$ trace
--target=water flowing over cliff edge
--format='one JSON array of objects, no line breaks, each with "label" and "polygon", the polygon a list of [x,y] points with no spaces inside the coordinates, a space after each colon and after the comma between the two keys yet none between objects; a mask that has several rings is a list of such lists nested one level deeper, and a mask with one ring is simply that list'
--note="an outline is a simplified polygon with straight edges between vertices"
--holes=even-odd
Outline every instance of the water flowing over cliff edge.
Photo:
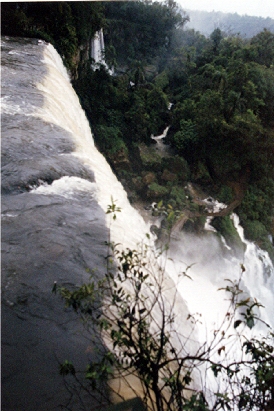
[{"label": "water flowing over cliff edge", "polygon": [[82,327],[75,318],[65,314],[61,303],[51,296],[51,289],[54,281],[65,285],[82,283],[90,278],[87,269],[94,269],[104,274],[106,251],[105,242],[109,239],[108,224],[105,212],[112,197],[123,210],[123,219],[112,225],[111,240],[122,242],[130,246],[141,240],[148,228],[137,212],[130,207],[126,194],[102,155],[95,148],[88,122],[81,107],[59,56],[52,46],[34,40],[12,39],[3,39],[2,46],[2,243],[3,329],[3,404],[6,410],[50,410],[62,402],[67,394],[58,375],[58,361],[73,357],[79,351],[77,362],[84,366],[87,359],[85,353],[88,344],[82,336]]},{"label": "water flowing over cliff edge", "polygon": [[[24,410],[52,410],[65,401],[66,392],[58,375],[58,361],[70,358],[80,367],[84,365],[90,354],[79,320],[65,312],[60,302],[50,294],[54,280],[65,285],[81,284],[89,278],[88,268],[104,274],[106,250],[104,242],[109,239],[126,247],[133,247],[144,239],[149,227],[138,213],[129,203],[125,192],[104,158],[95,147],[89,125],[58,54],[52,46],[36,40],[10,39],[3,38],[2,46],[2,273],[3,331],[2,335],[3,351],[3,403],[5,411]],[[241,260],[228,248],[224,256],[222,242],[213,233],[206,233],[199,237],[183,234],[171,241],[170,254],[173,260],[167,262],[167,274],[177,282],[177,276],[187,265],[195,263],[189,274],[193,281],[185,279],[180,282],[179,289],[190,313],[200,312],[202,316],[201,340],[208,330],[212,330],[226,311],[225,294],[216,290],[223,285],[226,278],[238,278],[240,263],[244,263],[247,268],[243,276],[243,285],[246,292],[255,297],[266,306],[265,319],[270,322],[274,319],[273,307],[274,281],[273,267],[267,254],[245,241],[239,226],[239,230],[246,245],[245,254]],[[122,210],[116,221],[111,223],[107,220],[105,212],[112,198]],[[188,313],[182,313],[182,320]]]}]

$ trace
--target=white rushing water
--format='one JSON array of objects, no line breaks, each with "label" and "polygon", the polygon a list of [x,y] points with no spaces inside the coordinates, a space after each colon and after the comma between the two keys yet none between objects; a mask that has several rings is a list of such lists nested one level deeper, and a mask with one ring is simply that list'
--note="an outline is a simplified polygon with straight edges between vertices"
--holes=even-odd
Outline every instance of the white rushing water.
[{"label": "white rushing water", "polygon": [[91,57],[94,59],[95,63],[100,63],[105,64],[104,55],[105,48],[104,43],[103,30],[101,29],[101,30],[96,32],[92,40],[91,41]]},{"label": "white rushing water", "polygon": [[93,61],[92,67],[95,69],[99,67],[102,65],[107,69],[110,74],[113,74],[113,70],[109,69],[109,68],[105,60],[105,47],[103,29],[100,29],[100,30],[96,32],[94,36],[91,40],[91,58],[92,58],[94,62]]},{"label": "white rushing water", "polygon": [[[236,281],[241,277],[241,287],[243,291],[253,298],[257,299],[265,308],[260,311],[261,318],[273,327],[274,325],[274,305],[273,301],[274,291],[274,271],[272,263],[267,252],[263,251],[258,247],[244,238],[243,230],[239,223],[239,217],[233,213],[232,217],[236,228],[246,246],[246,250],[242,259],[231,254],[230,258],[222,257],[221,242],[217,241],[217,236],[212,235],[208,237],[199,237],[188,234],[181,234],[180,239],[172,242],[170,254],[173,259],[171,263],[174,267],[168,269],[176,280],[178,273],[183,272],[187,266],[192,265],[188,272],[192,280],[185,279],[181,282],[180,291],[189,308],[191,313],[201,313],[205,328],[208,332],[208,327],[215,328],[224,317],[227,310],[226,294],[218,289],[227,285],[226,279]],[[244,267],[244,271],[241,275],[241,263]],[[212,227],[208,227],[209,232]],[[231,248],[226,246],[228,250]]]},{"label": "white rushing water", "polygon": [[[111,198],[122,211],[117,216],[117,220],[111,222],[111,241],[122,243],[125,246],[134,246],[143,240],[149,231],[149,227],[135,209],[132,208],[127,198],[127,195],[121,184],[114,175],[109,165],[103,156],[95,147],[89,124],[84,112],[80,105],[78,97],[71,86],[68,76],[61,59],[59,55],[51,45],[48,45],[45,51],[44,59],[48,72],[42,83],[37,85],[38,89],[43,92],[45,99],[44,105],[37,111],[35,115],[68,131],[74,142],[76,147],[74,154],[84,165],[89,167],[94,172],[96,183],[96,197],[104,212],[111,203]],[[70,190],[75,184],[75,178],[67,177],[55,182],[50,186],[40,186],[37,191],[46,193],[55,190],[60,193],[64,193]],[[94,190],[94,185],[83,181],[83,184],[89,185],[91,190]]]}]

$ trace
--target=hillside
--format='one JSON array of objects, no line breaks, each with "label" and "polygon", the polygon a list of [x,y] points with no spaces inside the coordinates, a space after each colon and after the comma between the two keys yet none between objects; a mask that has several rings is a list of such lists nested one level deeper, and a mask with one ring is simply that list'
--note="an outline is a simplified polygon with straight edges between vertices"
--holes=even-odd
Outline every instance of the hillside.
[{"label": "hillside", "polygon": [[215,11],[209,12],[205,11],[191,10],[187,9],[186,11],[190,19],[186,26],[187,29],[194,29],[206,36],[208,36],[212,33],[214,29],[219,28],[229,35],[239,35],[244,38],[251,38],[264,29],[274,32],[274,21],[271,17],[265,18],[246,15],[240,15],[236,13],[226,13]]}]

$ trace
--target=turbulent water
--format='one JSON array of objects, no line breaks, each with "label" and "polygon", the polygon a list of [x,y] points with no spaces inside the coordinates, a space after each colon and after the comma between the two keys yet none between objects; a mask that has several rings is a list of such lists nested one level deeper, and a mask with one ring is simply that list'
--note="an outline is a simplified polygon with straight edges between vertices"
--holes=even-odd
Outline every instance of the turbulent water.
[{"label": "turbulent water", "polygon": [[[92,351],[83,335],[81,326],[75,318],[64,311],[62,305],[50,292],[54,281],[65,285],[80,284],[89,278],[88,269],[96,269],[99,275],[104,273],[106,249],[104,243],[108,239],[121,243],[123,247],[134,247],[144,239],[149,228],[137,211],[131,207],[124,190],[104,158],[95,147],[89,125],[58,54],[52,46],[36,40],[10,39],[2,38],[2,231],[3,343],[3,411],[52,410],[65,402],[66,392],[58,375],[58,360],[73,359],[79,366],[83,366]],[[199,237],[189,234],[182,234],[176,239],[171,239],[170,260],[166,260],[166,275],[173,279],[187,306],[180,299],[176,308],[177,326],[184,328],[187,314],[202,313],[198,338],[202,341],[212,332],[225,315],[227,309],[226,294],[217,289],[224,286],[226,278],[237,279],[240,274],[240,263],[247,267],[242,277],[242,287],[247,294],[258,299],[265,307],[261,314],[265,320],[273,324],[274,313],[273,308],[274,280],[273,267],[267,254],[246,241],[235,215],[235,223],[246,246],[246,252],[240,257],[210,231]],[[105,212],[112,199],[121,210],[115,221],[107,218]],[[195,264],[186,273],[192,278],[185,277],[179,281],[178,274],[191,264]]]}]

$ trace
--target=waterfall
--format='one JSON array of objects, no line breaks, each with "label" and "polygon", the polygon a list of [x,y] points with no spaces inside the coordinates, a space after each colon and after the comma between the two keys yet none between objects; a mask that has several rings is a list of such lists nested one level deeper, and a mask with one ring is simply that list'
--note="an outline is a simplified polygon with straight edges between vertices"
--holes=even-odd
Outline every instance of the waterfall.
[{"label": "waterfall", "polygon": [[92,65],[93,68],[99,67],[101,65],[105,66],[105,68],[110,72],[108,73],[113,74],[112,70],[109,69],[108,66],[105,61],[105,47],[104,40],[103,29],[100,29],[100,30],[96,32],[94,36],[91,40],[91,53],[90,51],[91,58],[95,61]]},{"label": "waterfall", "polygon": [[[94,352],[79,320],[64,311],[62,302],[52,295],[51,290],[55,281],[66,286],[79,285],[89,280],[91,270],[98,276],[105,274],[106,241],[120,242],[125,247],[134,247],[143,240],[150,228],[130,205],[126,193],[103,156],[96,149],[88,122],[70,82],[60,57],[52,46],[35,40],[2,38],[2,259],[2,331],[4,383],[2,397],[5,410],[46,411],[66,402],[68,394],[58,373],[58,361],[73,360],[78,368],[84,369]],[[112,199],[122,210],[113,222],[105,213]]]},{"label": "waterfall", "polygon": [[[2,134],[3,138],[2,149],[2,217],[3,225],[2,244],[4,341],[5,353],[3,368],[4,372],[4,399],[7,411],[18,409],[44,411],[55,408],[64,398],[64,393],[59,381],[53,352],[58,359],[73,358],[82,367],[91,349],[81,333],[80,326],[58,307],[58,302],[51,295],[51,287],[55,280],[67,285],[81,284],[89,279],[89,268],[105,273],[105,242],[108,238],[124,247],[135,247],[144,240],[150,228],[140,215],[129,203],[126,193],[103,156],[98,151],[94,143],[89,124],[72,87],[59,55],[51,45],[41,44],[34,40],[3,39],[2,46]],[[273,266],[267,254],[245,239],[237,218],[233,216],[235,224],[246,247],[243,260],[232,254],[224,254],[222,242],[214,232],[206,232],[200,236],[180,233],[177,239],[171,239],[168,259],[164,261],[167,278],[175,282],[182,297],[175,308],[178,327],[185,330],[187,314],[201,314],[198,335],[201,343],[213,332],[225,315],[227,309],[226,292],[217,290],[225,285],[226,278],[237,279],[240,274],[240,264],[244,264],[246,269],[242,277],[243,290],[266,306],[261,315],[268,322],[273,323],[274,314],[273,309],[274,279]],[[108,220],[105,212],[112,199],[121,210],[115,221]],[[93,55],[98,57],[103,44],[99,37]],[[191,264],[188,274],[191,278],[178,276]]]},{"label": "waterfall", "polygon": [[98,30],[91,41],[91,57],[94,59],[95,63],[100,63],[105,64],[104,57],[104,48],[105,50],[104,42],[103,31],[101,28],[99,32]]},{"label": "waterfall", "polygon": [[244,254],[242,259],[234,255],[230,247],[226,246],[227,252],[225,254],[223,249],[224,245],[222,240],[211,231],[211,227],[208,228],[209,231],[199,236],[193,234],[181,233],[179,238],[172,240],[170,248],[170,256],[172,259],[171,266],[168,270],[176,282],[178,278],[178,273],[184,271],[187,266],[193,265],[189,271],[192,281],[184,280],[180,286],[180,291],[182,296],[186,302],[191,313],[202,313],[204,332],[208,327],[215,328],[224,316],[227,310],[226,293],[217,289],[226,286],[226,279],[236,280],[240,278],[241,269],[240,267],[243,263],[245,270],[242,275],[241,282],[241,286],[246,294],[256,299],[266,307],[261,312],[262,319],[274,327],[274,306],[273,302],[274,286],[274,270],[273,265],[267,253],[245,239],[243,234],[243,230],[239,224],[239,219],[235,214],[232,216],[236,228],[242,239],[246,247]]}]

